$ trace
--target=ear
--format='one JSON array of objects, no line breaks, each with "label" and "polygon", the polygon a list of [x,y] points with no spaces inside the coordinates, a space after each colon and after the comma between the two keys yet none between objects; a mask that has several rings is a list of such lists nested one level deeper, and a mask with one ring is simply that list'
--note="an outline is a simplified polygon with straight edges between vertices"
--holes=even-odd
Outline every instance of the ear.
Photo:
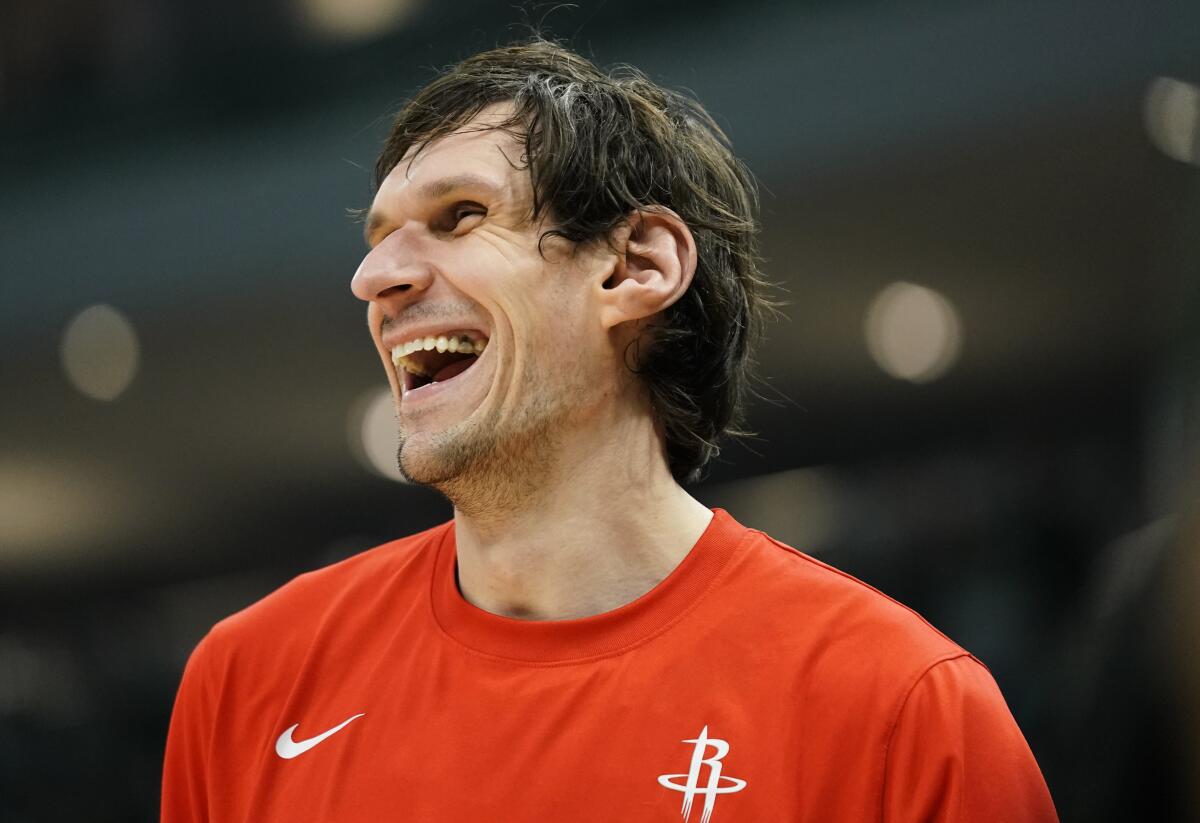
[{"label": "ear", "polygon": [[652,207],[632,213],[628,221],[614,232],[612,239],[617,256],[612,271],[600,286],[601,323],[606,330],[625,322],[641,320],[661,312],[680,298],[691,284],[697,264],[696,246],[691,231],[677,213],[662,207]]}]

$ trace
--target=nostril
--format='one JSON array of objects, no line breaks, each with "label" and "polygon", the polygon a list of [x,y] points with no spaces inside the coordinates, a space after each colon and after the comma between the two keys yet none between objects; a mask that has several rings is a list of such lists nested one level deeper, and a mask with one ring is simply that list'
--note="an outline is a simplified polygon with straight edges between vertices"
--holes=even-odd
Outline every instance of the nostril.
[{"label": "nostril", "polygon": [[399,284],[386,288],[378,293],[377,297],[386,297],[393,294],[405,292],[411,288],[411,284]]}]

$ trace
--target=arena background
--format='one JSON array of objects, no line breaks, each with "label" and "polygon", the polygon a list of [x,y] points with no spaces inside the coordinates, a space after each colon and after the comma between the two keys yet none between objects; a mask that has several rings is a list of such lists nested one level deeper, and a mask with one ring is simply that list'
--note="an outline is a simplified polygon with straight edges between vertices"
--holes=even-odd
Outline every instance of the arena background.
[{"label": "arena background", "polygon": [[370,202],[370,169],[392,110],[437,67],[541,25],[604,65],[627,60],[668,85],[690,88],[715,114],[762,183],[767,270],[786,289],[787,319],[771,327],[750,443],[728,448],[696,494],[913,606],[990,666],[1043,769],[1064,821],[1200,820],[1199,526],[1194,513],[1200,434],[1200,2],[1000,2],[821,0],[791,3],[612,0],[566,7],[410,0],[10,0],[0,11],[0,432],[0,818],[6,821],[154,821],[163,741],[175,688],[188,652],[212,623],[300,573],[448,517],[439,496],[385,477],[392,444],[383,378],[348,283],[364,250],[349,210]]}]

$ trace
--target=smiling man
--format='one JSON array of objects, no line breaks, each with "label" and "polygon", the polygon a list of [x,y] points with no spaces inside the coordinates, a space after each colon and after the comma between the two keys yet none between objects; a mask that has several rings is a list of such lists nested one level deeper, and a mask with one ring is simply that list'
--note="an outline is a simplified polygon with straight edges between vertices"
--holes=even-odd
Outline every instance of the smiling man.
[{"label": "smiling man", "polygon": [[397,403],[400,469],[410,480],[439,489],[454,506],[454,520],[302,577],[212,629],[189,661],[173,715],[165,766],[162,818],[169,823],[209,821],[504,821],[884,821],[1053,821],[1054,809],[1033,757],[986,668],[916,615],[873,589],[698,503],[685,490],[740,419],[751,347],[768,306],[755,253],[754,185],[703,108],[630,70],[608,74],[556,44],[534,41],[477,55],[434,80],[400,112],[378,163],[378,189],[365,226],[369,251],[352,280]]}]

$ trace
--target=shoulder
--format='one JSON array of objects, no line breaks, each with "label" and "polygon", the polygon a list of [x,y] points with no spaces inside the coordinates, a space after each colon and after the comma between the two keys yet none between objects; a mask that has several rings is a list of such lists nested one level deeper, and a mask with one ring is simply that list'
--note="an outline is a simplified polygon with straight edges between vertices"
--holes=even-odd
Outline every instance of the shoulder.
[{"label": "shoulder", "polygon": [[[985,820],[1004,819],[1053,823],[1058,820],[1052,801],[1035,759],[991,675],[979,662],[965,655],[931,665],[909,691],[888,735],[882,797],[885,821],[913,821],[913,809],[954,809],[961,820]],[[930,780],[930,768],[941,768],[944,779]]]},{"label": "shoulder", "polygon": [[736,601],[753,610],[761,637],[770,638],[782,656],[802,669],[797,677],[842,688],[854,684],[870,691],[880,690],[899,700],[929,669],[940,661],[969,656],[968,652],[910,608],[855,577],[756,530],[748,529],[727,583]]},{"label": "shoulder", "polygon": [[883,651],[886,644],[899,643],[906,652],[928,658],[927,663],[964,654],[964,650],[913,609],[857,578],[765,534],[751,528],[749,535],[748,557],[757,570],[764,593],[769,594],[780,609],[821,627],[832,637],[845,636],[860,644],[860,652],[872,649]]},{"label": "shoulder", "polygon": [[292,640],[310,636],[335,615],[344,620],[378,602],[380,593],[387,592],[390,600],[403,599],[406,593],[416,593],[429,583],[420,570],[427,567],[450,525],[446,523],[431,529],[386,543],[325,567],[299,575],[263,598],[217,623],[201,644],[210,655],[221,649],[264,646],[283,651]]},{"label": "shoulder", "polygon": [[[720,587],[717,631],[727,648],[736,643],[738,660],[763,660],[778,688],[795,698],[805,733],[814,745],[841,752],[847,740],[860,741],[865,750],[882,754],[903,706],[921,682],[932,680],[949,690],[990,680],[990,675],[970,654],[912,609],[857,578],[755,530],[747,530]],[[952,680],[943,684],[943,668]],[[880,768],[882,760],[872,760],[872,768]]]}]

